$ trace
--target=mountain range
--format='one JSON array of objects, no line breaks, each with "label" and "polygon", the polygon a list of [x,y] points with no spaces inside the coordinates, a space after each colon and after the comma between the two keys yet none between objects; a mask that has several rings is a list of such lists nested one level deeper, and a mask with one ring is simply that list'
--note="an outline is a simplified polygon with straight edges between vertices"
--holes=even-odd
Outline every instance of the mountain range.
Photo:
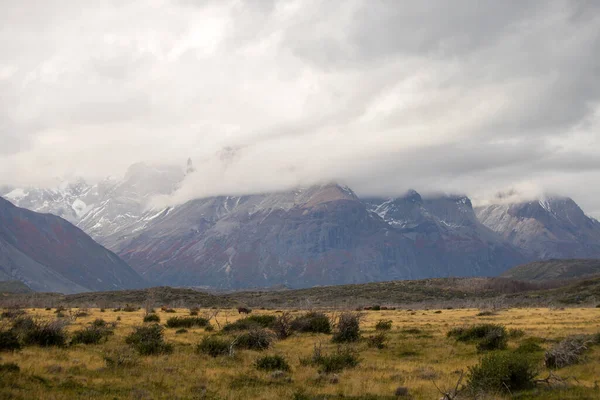
[{"label": "mountain range", "polygon": [[123,179],[108,178],[92,186],[81,180],[52,189],[10,188],[0,194],[19,206],[64,217],[124,260],[149,284],[233,289],[282,285],[300,287],[388,280],[456,276],[496,276],[510,268],[529,261],[553,258],[600,258],[600,223],[589,217],[569,198],[547,196],[539,200],[510,204],[494,204],[474,208],[469,198],[458,195],[422,196],[414,191],[392,198],[360,198],[348,187],[332,183],[282,192],[240,196],[219,196],[192,200],[180,205],[157,209],[149,207],[153,196],[171,194],[179,187],[186,174],[198,173],[189,161],[186,168],[137,164],[130,167]]},{"label": "mountain range", "polygon": [[64,293],[71,293],[95,290],[113,290],[140,287],[144,286],[144,280],[115,254],[101,246],[86,234],[67,221],[55,215],[38,213],[16,206],[0,197],[0,280],[20,280],[35,291],[58,291]]}]

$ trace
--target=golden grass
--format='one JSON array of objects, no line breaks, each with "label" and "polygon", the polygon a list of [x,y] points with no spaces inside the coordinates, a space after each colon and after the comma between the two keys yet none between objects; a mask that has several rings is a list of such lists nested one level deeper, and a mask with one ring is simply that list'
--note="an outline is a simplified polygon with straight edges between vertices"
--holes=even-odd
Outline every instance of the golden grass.
[{"label": "golden grass", "polygon": [[[120,317],[115,333],[106,343],[98,345],[77,345],[62,349],[54,348],[27,347],[17,353],[0,353],[1,363],[14,362],[21,366],[21,380],[0,386],[0,398],[47,399],[93,398],[170,399],[207,398],[232,399],[293,399],[294,393],[305,392],[310,395],[326,395],[361,396],[366,394],[392,397],[397,387],[406,386],[414,399],[436,399],[441,397],[431,380],[442,388],[451,388],[456,382],[459,372],[477,363],[480,356],[473,345],[456,342],[446,337],[446,332],[453,327],[488,322],[504,324],[508,328],[523,329],[526,337],[540,337],[552,342],[568,335],[600,332],[600,309],[570,308],[562,310],[541,308],[537,309],[508,309],[488,317],[477,317],[478,309],[426,310],[408,311],[404,310],[364,311],[361,325],[363,336],[373,335],[375,323],[380,319],[393,321],[388,347],[381,350],[369,348],[362,342],[354,346],[360,351],[361,362],[358,367],[340,372],[338,384],[318,379],[316,367],[301,365],[300,358],[311,356],[314,344],[321,342],[325,352],[336,350],[329,334],[297,334],[286,340],[276,342],[272,349],[262,353],[251,351],[238,351],[234,358],[225,357],[213,358],[195,352],[195,347],[207,333],[201,328],[190,329],[185,334],[175,334],[175,329],[165,329],[165,340],[176,345],[174,353],[169,355],[142,357],[140,366],[118,369],[107,369],[102,355],[108,350],[125,347],[124,339],[133,327],[142,323],[144,311],[122,312],[91,310],[89,316],[76,319],[68,328],[71,333],[99,317],[111,322]],[[575,376],[583,387],[593,388],[600,375],[600,351],[596,349],[590,353],[586,363],[565,368],[558,373],[563,376]],[[269,372],[258,372],[252,363],[262,354],[279,354],[286,357],[292,368],[290,381],[272,378]],[[236,310],[221,310],[216,318],[221,325],[240,318]],[[178,309],[176,314],[157,311],[163,325],[169,317],[189,315],[188,309]],[[28,314],[40,318],[55,318],[54,310],[27,310]],[[418,334],[403,332],[411,327],[423,331]],[[271,314],[275,312],[255,310],[253,314]],[[509,341],[509,347],[515,347],[521,339]],[[213,310],[201,310],[201,315]],[[589,389],[592,395],[600,393]]]}]

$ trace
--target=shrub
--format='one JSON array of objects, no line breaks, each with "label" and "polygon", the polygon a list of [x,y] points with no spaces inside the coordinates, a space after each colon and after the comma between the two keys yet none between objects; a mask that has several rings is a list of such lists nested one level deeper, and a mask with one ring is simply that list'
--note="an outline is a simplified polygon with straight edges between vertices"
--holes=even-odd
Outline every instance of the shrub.
[{"label": "shrub", "polygon": [[360,340],[360,314],[356,313],[346,312],[340,315],[336,328],[336,331],[333,336],[332,340],[336,343],[349,342],[354,342]]},{"label": "shrub", "polygon": [[212,357],[216,357],[229,354],[230,343],[223,339],[213,336],[205,336],[202,340],[198,345],[196,349],[197,352],[207,354]]},{"label": "shrub", "polygon": [[291,315],[287,312],[283,312],[275,321],[271,327],[278,339],[282,340],[288,338],[293,333],[292,326],[292,320]]},{"label": "shrub", "polygon": [[497,315],[497,313],[493,311],[489,310],[485,310],[487,311],[482,311],[475,315],[480,317],[487,316],[493,316]]},{"label": "shrub", "polygon": [[141,307],[136,307],[132,305],[127,304],[126,306],[122,308],[122,311],[127,312],[134,312],[139,310],[140,308]]},{"label": "shrub", "polygon": [[52,308],[50,307],[46,307],[45,310],[48,311],[52,310]]},{"label": "shrub", "polygon": [[207,325],[206,325],[204,329],[206,333],[207,332],[213,332],[215,330],[213,326],[209,324]]},{"label": "shrub", "polygon": [[161,310],[164,311],[166,313],[176,313],[176,310],[175,310],[171,308],[165,308]]},{"label": "shrub", "polygon": [[20,368],[17,363],[11,362],[7,362],[9,363],[4,363],[0,364],[0,373],[16,373],[20,372]]},{"label": "shrub", "polygon": [[10,310],[6,310],[1,313],[0,316],[3,320],[4,318],[8,319],[14,319],[18,317],[20,317],[26,314],[25,310],[19,309],[12,309]]},{"label": "shrub", "polygon": [[127,347],[123,347],[116,349],[105,352],[103,358],[108,368],[131,367],[136,366],[139,362],[139,358],[135,352],[131,348]]},{"label": "shrub", "polygon": [[495,324],[481,324],[477,325],[465,328],[466,327],[460,327],[451,329],[447,334],[448,337],[454,337],[458,341],[468,342],[473,341],[477,341],[486,337],[489,333],[498,331],[499,330],[503,331],[505,336],[505,330],[504,326]]},{"label": "shrub", "polygon": [[174,332],[177,334],[183,334],[188,332],[188,330],[184,328],[181,328],[179,329]]},{"label": "shrub", "polygon": [[0,331],[0,351],[16,351],[21,349],[21,345],[17,336],[16,333],[11,330],[6,330],[4,331]]},{"label": "shrub", "polygon": [[89,310],[84,308],[85,309],[80,309],[71,314],[74,318],[85,317],[89,316]]},{"label": "shrub", "polygon": [[305,314],[294,319],[291,323],[291,328],[295,331],[302,332],[323,333],[327,334],[331,333],[331,323],[328,317],[324,313],[318,312],[309,312]]},{"label": "shrub", "polygon": [[108,337],[114,332],[106,326],[99,326],[92,324],[92,325],[80,330],[75,331],[71,340],[71,344],[99,344],[102,340],[106,341]]},{"label": "shrub", "polygon": [[23,343],[26,345],[38,345],[43,347],[56,346],[61,347],[66,345],[67,339],[67,334],[65,329],[65,325],[62,321],[57,320],[48,322],[23,321],[14,328],[22,338]]},{"label": "shrub", "polygon": [[126,343],[131,345],[142,355],[147,355],[166,354],[171,353],[173,349],[172,345],[164,342],[163,332],[163,328],[157,324],[153,324],[151,325],[136,327],[134,331],[130,335],[126,337]]},{"label": "shrub", "polygon": [[498,328],[487,331],[486,335],[481,339],[477,345],[478,352],[479,351],[504,350],[507,346],[507,339],[506,335],[505,330]]},{"label": "shrub", "polygon": [[209,320],[205,318],[199,317],[172,317],[167,320],[166,325],[169,328],[185,328],[200,327],[204,327],[209,324]]},{"label": "shrub", "polygon": [[473,393],[488,392],[496,393],[506,391],[509,393],[520,390],[526,389],[534,385],[534,379],[537,373],[535,369],[534,364],[526,355],[517,353],[507,352],[494,352],[482,358],[479,364],[469,367],[467,386]]},{"label": "shrub", "polygon": [[246,317],[245,319],[252,323],[255,323],[260,326],[264,328],[268,328],[272,326],[273,325],[277,318],[276,316],[272,315],[255,315],[257,314]]},{"label": "shrub", "polygon": [[262,328],[254,328],[243,334],[237,337],[237,341],[235,346],[238,348],[261,351],[268,349],[272,345],[273,339],[271,333],[266,330]]},{"label": "shrub", "polygon": [[355,351],[349,348],[338,348],[335,353],[328,355],[319,355],[314,358],[313,363],[319,366],[320,373],[333,373],[342,371],[343,369],[356,367],[360,361]]},{"label": "shrub", "polygon": [[143,320],[144,323],[155,322],[157,323],[160,322],[160,317],[156,314],[149,314],[145,316]]},{"label": "shrub", "polygon": [[519,345],[514,351],[514,352],[518,353],[527,354],[536,353],[540,353],[544,351],[544,350],[539,344],[534,341],[525,341]]},{"label": "shrub", "polygon": [[545,365],[549,368],[561,368],[570,365],[579,363],[583,358],[584,354],[588,349],[592,341],[589,336],[581,335],[571,336],[566,338],[554,346],[545,353]]},{"label": "shrub", "polygon": [[190,316],[198,316],[200,309],[197,307],[192,307],[194,308],[190,308],[189,313]]},{"label": "shrub", "polygon": [[386,347],[387,336],[382,332],[379,333],[374,335],[369,336],[367,339],[367,343],[369,347],[374,347],[378,349],[382,349]]},{"label": "shrub", "polygon": [[381,306],[379,305],[372,305],[370,309],[375,311],[379,311],[381,310]]},{"label": "shrub", "polygon": [[390,320],[380,320],[376,323],[375,328],[376,330],[381,331],[386,331],[391,330],[392,326],[392,321]]},{"label": "shrub", "polygon": [[508,336],[513,339],[515,339],[523,337],[525,334],[525,332],[521,329],[512,328],[508,330]]},{"label": "shrub", "polygon": [[273,355],[271,356],[265,356],[258,359],[255,363],[256,368],[260,370],[271,371],[289,371],[290,367],[285,358],[279,355]]},{"label": "shrub", "polygon": [[105,327],[107,328],[112,325],[110,325],[104,320],[100,318],[96,318],[91,324],[92,326],[99,327]]}]

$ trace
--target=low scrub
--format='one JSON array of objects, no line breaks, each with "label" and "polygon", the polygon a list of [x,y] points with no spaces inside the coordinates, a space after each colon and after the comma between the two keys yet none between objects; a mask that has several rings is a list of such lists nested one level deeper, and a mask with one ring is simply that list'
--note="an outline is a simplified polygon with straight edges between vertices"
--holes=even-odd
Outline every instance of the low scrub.
[{"label": "low scrub", "polygon": [[139,364],[140,360],[136,352],[129,347],[120,347],[120,348],[109,350],[103,354],[103,358],[108,368],[118,368],[133,367]]},{"label": "low scrub", "polygon": [[71,344],[98,344],[107,340],[109,336],[113,334],[113,330],[106,325],[103,326],[95,324],[89,326],[80,330],[74,332],[71,340]]},{"label": "low scrub", "polygon": [[330,319],[324,313],[318,312],[309,312],[305,314],[297,317],[291,322],[291,326],[292,330],[299,332],[306,333],[320,333],[329,334],[332,332]]},{"label": "low scrub", "polygon": [[505,328],[503,325],[491,324],[481,324],[469,327],[454,328],[447,333],[447,337],[454,337],[457,341],[468,342],[477,342],[478,351],[501,350],[507,348],[507,333]]},{"label": "low scrub", "polygon": [[17,351],[21,349],[21,345],[17,335],[14,331],[10,330],[0,331],[0,351]]},{"label": "low scrub", "polygon": [[360,314],[356,313],[346,312],[341,314],[339,318],[336,326],[336,330],[333,336],[332,341],[336,343],[342,343],[355,342],[360,339]]},{"label": "low scrub", "polygon": [[376,323],[375,328],[376,330],[381,331],[387,331],[391,330],[392,326],[392,321],[390,320],[380,320]]},{"label": "low scrub", "polygon": [[255,328],[244,333],[237,337],[235,345],[236,349],[237,348],[261,351],[270,348],[273,342],[273,337],[271,333],[265,329],[261,328]]},{"label": "low scrub", "polygon": [[209,324],[209,320],[205,318],[199,317],[172,317],[167,320],[166,325],[169,328],[183,328],[204,327]]},{"label": "low scrub", "polygon": [[585,335],[569,336],[557,344],[545,353],[545,365],[549,368],[556,369],[579,363],[583,360],[585,354],[588,350],[593,341],[590,336]]},{"label": "low scrub", "polygon": [[3,311],[0,315],[1,319],[14,319],[22,316],[26,314],[25,310],[19,309],[11,309]]},{"label": "low scrub", "polygon": [[209,355],[212,357],[224,356],[230,354],[230,342],[222,338],[214,336],[205,336],[202,340],[198,345],[196,349],[197,352]]},{"label": "low scrub", "polygon": [[227,332],[248,330],[260,327],[265,328],[269,328],[275,324],[277,317],[273,315],[252,315],[227,324],[223,327],[223,331]]},{"label": "low scrub", "polygon": [[282,314],[278,316],[274,323],[272,324],[271,328],[279,340],[283,340],[287,338],[292,335],[293,331],[292,324],[292,319],[291,314],[287,312],[283,312]]},{"label": "low scrub", "polygon": [[145,316],[144,317],[143,322],[146,323],[151,323],[151,322],[155,323],[159,323],[160,321],[160,317],[156,314],[149,314]]},{"label": "low scrub", "polygon": [[327,355],[322,355],[319,348],[315,347],[315,353],[310,361],[311,364],[319,367],[319,371],[326,374],[339,372],[345,369],[355,367],[361,362],[357,354],[353,349],[339,346],[335,353]]},{"label": "low scrub", "polygon": [[163,328],[157,324],[137,327],[130,335],[126,337],[126,343],[131,345],[135,349],[142,355],[148,355],[167,354],[173,352],[173,345],[164,342]]},{"label": "low scrub", "polygon": [[369,347],[373,347],[379,349],[383,349],[386,347],[387,337],[385,333],[381,332],[374,335],[370,335],[367,339],[367,343]]},{"label": "low scrub", "polygon": [[24,345],[38,345],[44,347],[56,346],[61,347],[66,345],[67,341],[66,325],[62,320],[46,321],[35,321],[29,317],[16,319],[12,329],[18,336]]},{"label": "low scrub", "polygon": [[505,351],[501,352],[494,352],[482,358],[479,364],[469,368],[467,383],[467,388],[475,395],[482,393],[501,393],[512,394],[517,391],[527,389],[534,386],[537,373],[534,363],[527,355],[512,352]]},{"label": "low scrub", "polygon": [[289,371],[290,367],[288,363],[285,358],[279,355],[270,355],[259,358],[255,363],[255,367],[260,370],[271,371]]}]

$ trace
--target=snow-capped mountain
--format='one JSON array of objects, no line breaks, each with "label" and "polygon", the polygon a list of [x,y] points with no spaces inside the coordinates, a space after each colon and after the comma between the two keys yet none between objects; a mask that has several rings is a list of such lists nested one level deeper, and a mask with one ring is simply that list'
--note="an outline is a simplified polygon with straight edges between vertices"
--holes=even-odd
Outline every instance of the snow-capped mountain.
[{"label": "snow-capped mountain", "polygon": [[600,222],[586,215],[574,201],[568,197],[548,196],[538,200],[511,204],[495,204],[476,208],[476,214],[482,223],[536,259],[567,258],[600,258]]},{"label": "snow-capped mountain", "polygon": [[[157,284],[229,288],[262,287],[283,284],[293,287],[400,279],[452,276],[483,276],[496,275],[523,262],[545,258],[600,257],[600,223],[586,216],[572,200],[563,198],[548,198],[543,201],[508,205],[493,205],[474,209],[468,197],[447,195],[423,197],[413,190],[397,198],[359,198],[350,188],[336,184],[318,185],[283,192],[244,196],[219,196],[192,200],[178,206],[154,209],[147,206],[154,196],[174,193],[186,175],[196,170],[189,159],[186,166],[174,167],[133,164],[122,179],[111,178],[92,185],[79,181],[51,190],[11,189],[7,196],[17,204],[37,211],[54,213],[69,219],[103,245],[114,251],[144,277]],[[226,160],[236,156],[233,149],[220,155]]]},{"label": "snow-capped mountain", "polygon": [[[148,209],[148,202],[153,196],[172,193],[178,186],[185,175],[182,167],[175,166],[153,165],[139,163],[131,165],[122,179],[110,177],[94,184],[88,184],[82,178],[72,182],[62,182],[58,187],[49,189],[25,188],[17,188],[11,190],[3,196],[16,205],[36,212],[53,214],[61,217],[76,225],[102,244],[104,239],[134,224],[139,230],[149,218],[161,211]],[[187,167],[188,171],[194,168],[189,160]]]}]

